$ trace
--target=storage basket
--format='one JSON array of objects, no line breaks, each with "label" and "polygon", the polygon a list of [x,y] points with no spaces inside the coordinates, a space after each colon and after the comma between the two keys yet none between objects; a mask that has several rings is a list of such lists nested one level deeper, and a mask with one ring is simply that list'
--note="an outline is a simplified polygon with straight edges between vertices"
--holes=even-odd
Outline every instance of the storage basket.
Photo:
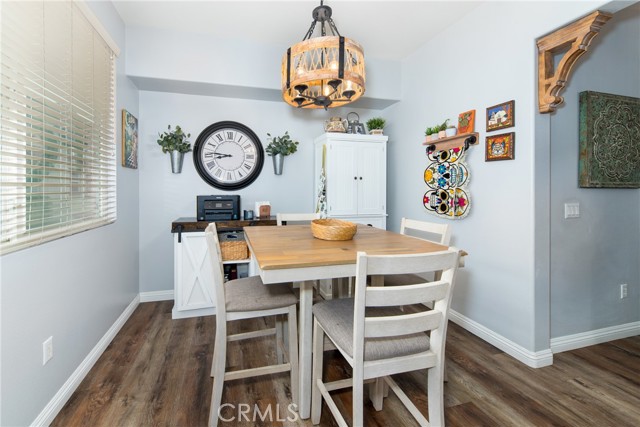
[{"label": "storage basket", "polygon": [[249,258],[248,253],[248,247],[245,241],[227,241],[220,243],[222,258],[223,261],[240,260],[244,260]]},{"label": "storage basket", "polygon": [[244,260],[249,258],[247,242],[244,239],[244,232],[229,232],[227,233],[219,233],[220,246],[223,261]]},{"label": "storage basket", "polygon": [[311,221],[311,229],[313,237],[323,240],[332,240],[336,241],[345,240],[351,240],[357,231],[357,225],[351,222],[334,219],[317,219]]}]

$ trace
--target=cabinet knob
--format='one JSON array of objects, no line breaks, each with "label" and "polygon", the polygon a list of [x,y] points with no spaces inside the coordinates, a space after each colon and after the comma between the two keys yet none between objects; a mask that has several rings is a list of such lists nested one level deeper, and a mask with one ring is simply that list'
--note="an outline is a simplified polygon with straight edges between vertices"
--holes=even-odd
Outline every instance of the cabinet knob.
[{"label": "cabinet knob", "polygon": [[364,178],[361,177],[358,179],[362,180]]},{"label": "cabinet knob", "polygon": [[357,177],[354,176],[354,180],[357,180]]}]

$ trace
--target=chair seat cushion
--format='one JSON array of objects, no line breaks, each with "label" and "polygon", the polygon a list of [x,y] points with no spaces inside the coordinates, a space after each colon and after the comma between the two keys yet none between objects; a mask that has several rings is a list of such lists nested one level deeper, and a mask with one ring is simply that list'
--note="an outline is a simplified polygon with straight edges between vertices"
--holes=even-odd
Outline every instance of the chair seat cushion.
[{"label": "chair seat cushion", "polygon": [[[353,357],[353,322],[354,298],[346,299],[334,299],[318,303],[313,306],[313,314],[328,336],[351,357]],[[404,356],[429,351],[429,336],[425,333],[414,333],[399,337],[381,338],[365,338],[364,353],[364,360],[369,361]],[[385,316],[407,314],[395,307],[366,307],[366,316]]]},{"label": "chair seat cushion", "polygon": [[229,281],[224,284],[226,297],[226,309],[228,312],[251,311],[264,310],[284,307],[292,305],[297,303],[298,299],[292,291],[290,283],[264,285],[259,276],[253,276]]}]

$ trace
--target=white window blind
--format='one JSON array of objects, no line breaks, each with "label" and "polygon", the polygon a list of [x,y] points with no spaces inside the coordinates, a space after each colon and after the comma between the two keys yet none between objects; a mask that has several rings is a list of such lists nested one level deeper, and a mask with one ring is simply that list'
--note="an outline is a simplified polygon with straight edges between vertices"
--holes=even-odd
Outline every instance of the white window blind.
[{"label": "white window blind", "polygon": [[116,220],[115,96],[115,54],[84,14],[74,1],[2,1],[0,8],[0,214],[0,253],[4,254],[110,223]]}]

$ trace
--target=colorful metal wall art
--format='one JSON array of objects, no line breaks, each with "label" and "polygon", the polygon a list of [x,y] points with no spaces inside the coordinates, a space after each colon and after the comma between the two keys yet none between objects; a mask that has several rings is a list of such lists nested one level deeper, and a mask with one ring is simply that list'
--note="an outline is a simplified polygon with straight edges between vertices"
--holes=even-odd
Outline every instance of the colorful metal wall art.
[{"label": "colorful metal wall art", "polygon": [[424,180],[428,188],[423,197],[423,205],[428,212],[439,217],[451,219],[462,219],[469,213],[470,204],[469,193],[466,187],[469,181],[469,171],[464,159],[468,144],[446,150],[438,150],[432,144],[426,148],[426,153],[430,163],[424,171]]}]

